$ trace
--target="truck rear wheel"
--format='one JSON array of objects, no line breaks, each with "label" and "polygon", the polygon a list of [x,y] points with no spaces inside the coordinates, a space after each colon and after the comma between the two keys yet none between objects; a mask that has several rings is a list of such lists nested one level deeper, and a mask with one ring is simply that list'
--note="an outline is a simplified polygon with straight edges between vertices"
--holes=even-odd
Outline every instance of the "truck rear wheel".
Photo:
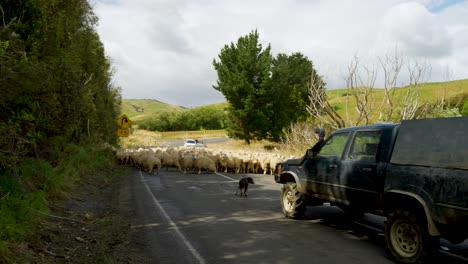
[{"label": "truck rear wheel", "polygon": [[406,263],[410,264],[417,263],[423,263],[429,256],[435,248],[436,244],[438,243],[438,239],[430,236],[427,231],[427,224],[409,211],[396,210],[389,216],[385,226],[385,230],[386,250],[391,257],[399,263]]},{"label": "truck rear wheel", "polygon": [[299,192],[297,188],[297,184],[293,182],[289,182],[284,184],[281,192],[281,202],[282,210],[284,215],[289,218],[298,219],[302,217],[305,211],[306,207],[304,196]]}]

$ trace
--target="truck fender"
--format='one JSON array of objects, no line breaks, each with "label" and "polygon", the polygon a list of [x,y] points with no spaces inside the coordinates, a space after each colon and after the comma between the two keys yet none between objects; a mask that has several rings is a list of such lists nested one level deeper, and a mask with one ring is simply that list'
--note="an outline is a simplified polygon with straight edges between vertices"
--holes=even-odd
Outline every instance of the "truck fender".
[{"label": "truck fender", "polygon": [[280,183],[282,183],[291,182],[291,178],[293,179],[296,184],[297,188],[299,192],[304,193],[304,191],[302,183],[300,180],[300,179],[297,174],[291,171],[283,171],[280,175]]},{"label": "truck fender", "polygon": [[431,236],[441,236],[441,234],[439,230],[435,224],[431,216],[431,214],[428,207],[426,202],[419,196],[413,193],[404,191],[396,190],[390,190],[392,191],[387,191],[385,197],[389,194],[395,194],[402,195],[407,197],[411,197],[417,201],[422,207],[425,213],[426,220],[428,225],[428,231]]}]

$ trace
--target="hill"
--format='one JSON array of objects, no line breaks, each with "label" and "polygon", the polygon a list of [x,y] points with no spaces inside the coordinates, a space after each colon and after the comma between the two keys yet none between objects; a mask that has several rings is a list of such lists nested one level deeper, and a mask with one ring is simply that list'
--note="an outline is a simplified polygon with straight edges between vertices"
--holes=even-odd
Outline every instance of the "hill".
[{"label": "hill", "polygon": [[122,99],[121,112],[127,115],[131,119],[135,121],[138,120],[143,120],[147,118],[153,117],[158,114],[162,112],[173,111],[188,111],[192,109],[204,108],[215,109],[223,110],[227,106],[227,102],[221,103],[212,104],[195,108],[190,109],[182,106],[173,105],[156,100],[150,99]]},{"label": "hill", "polygon": [[187,108],[180,106],[173,105],[158,101],[159,100],[145,99],[122,99],[121,112],[126,114],[130,119],[135,120],[141,120],[146,118],[144,117],[152,116],[162,111],[182,111],[187,110]]},{"label": "hill", "polygon": [[[462,103],[468,99],[468,79],[446,82],[422,83],[417,89],[419,96],[419,102],[433,104],[439,101],[443,98],[453,104]],[[143,120],[149,117],[153,117],[159,113],[166,111],[187,111],[191,109],[182,106],[178,106],[169,104],[155,100],[147,99],[122,99],[122,105],[121,112],[124,113],[133,120]],[[330,101],[331,105],[337,109],[339,114],[344,116],[346,109],[346,94],[349,92],[348,89],[337,89],[333,90],[327,90],[327,95]],[[378,88],[374,88],[369,102],[377,108],[381,103],[384,98],[384,89]],[[410,87],[399,87],[393,89],[398,98],[402,100]],[[225,109],[229,103],[225,102],[198,107],[199,108],[206,108]],[[348,109],[353,109],[350,111],[351,117],[356,105],[353,97],[348,97]]]},{"label": "hill", "polygon": [[[460,80],[446,82],[423,83],[413,90],[418,94],[418,101],[421,106],[424,102],[430,105],[433,105],[443,100],[451,106],[462,106],[465,101],[468,101],[468,79]],[[330,103],[342,117],[345,117],[347,108],[351,119],[357,114],[355,110],[356,106],[356,102],[352,96],[348,96],[348,103],[347,98],[348,89],[338,89],[336,90],[328,90],[327,95]],[[373,88],[369,98],[369,105],[372,105],[375,109],[373,118],[376,120],[381,106],[384,99],[385,93],[383,88]],[[391,89],[395,103],[398,105],[405,100],[406,95],[411,88],[407,86],[405,87],[399,87]]]}]

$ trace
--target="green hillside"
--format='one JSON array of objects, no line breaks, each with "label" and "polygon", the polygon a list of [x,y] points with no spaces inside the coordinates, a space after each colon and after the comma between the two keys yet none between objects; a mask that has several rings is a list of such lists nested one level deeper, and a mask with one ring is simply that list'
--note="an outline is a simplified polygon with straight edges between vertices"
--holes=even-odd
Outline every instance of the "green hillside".
[{"label": "green hillside", "polygon": [[[464,102],[468,100],[468,79],[460,80],[448,82],[424,83],[415,88],[414,91],[419,95],[418,102],[420,105],[427,103],[430,107],[443,100],[453,106],[457,105],[462,106]],[[351,96],[346,96],[348,89],[339,89],[335,90],[327,90],[327,96],[331,104],[344,119],[346,115],[346,109],[348,109],[348,113],[351,119],[357,115],[355,108],[356,108],[356,100]],[[380,88],[374,88],[369,98],[369,106],[373,107],[375,116],[372,118],[376,120],[381,108],[386,108],[385,104],[382,104],[385,94],[384,89]],[[399,87],[392,89],[394,103],[399,106],[405,99],[405,97],[410,88],[408,87]]]},{"label": "green hillside", "polygon": [[[180,106],[173,105],[150,99],[122,99],[122,105],[121,110],[122,114],[126,114],[130,119],[135,120],[142,120],[153,117],[157,115],[162,112],[171,111],[187,111],[191,109]],[[199,108],[206,108],[213,109],[211,108],[222,110],[227,107],[227,102],[223,103],[219,103],[198,107]],[[192,109],[197,109],[196,107]]]},{"label": "green hillside", "polygon": [[[420,85],[416,90],[419,95],[418,102],[421,104],[426,102],[431,105],[444,99],[452,104],[461,104],[468,99],[468,79],[460,80],[448,82],[426,83]],[[159,113],[166,111],[187,111],[191,109],[180,106],[172,105],[155,100],[145,99],[122,99],[122,113],[126,114],[133,120],[143,120],[147,118],[153,117]],[[339,114],[345,117],[346,113],[346,104],[348,104],[350,119],[356,114],[355,108],[356,103],[352,96],[348,96],[348,102],[346,102],[348,90],[346,89],[327,90],[327,95],[330,101],[331,105],[337,109]],[[374,88],[369,100],[369,104],[373,106],[375,110],[375,114],[378,115],[378,110],[381,105],[384,98],[384,90],[379,88]],[[409,88],[407,87],[402,87],[398,88],[394,88],[394,92],[395,100],[404,100],[406,94]],[[224,109],[228,106],[228,102],[212,104],[198,108],[207,108]]]},{"label": "green hillside", "polygon": [[140,120],[153,116],[158,113],[164,111],[184,111],[188,109],[186,108],[165,103],[156,100],[146,99],[123,99],[122,101],[121,112],[127,115],[130,119],[135,120]]}]

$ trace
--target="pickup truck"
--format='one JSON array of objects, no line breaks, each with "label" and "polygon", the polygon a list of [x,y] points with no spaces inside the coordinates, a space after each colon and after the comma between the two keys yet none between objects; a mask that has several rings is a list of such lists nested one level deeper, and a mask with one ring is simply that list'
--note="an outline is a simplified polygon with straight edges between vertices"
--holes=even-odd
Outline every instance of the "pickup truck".
[{"label": "pickup truck", "polygon": [[387,123],[346,128],[335,131],[325,140],[324,129],[315,129],[319,136],[319,141],[300,158],[287,160],[276,165],[275,182],[283,184],[280,202],[284,215],[289,218],[300,219],[303,215],[307,206],[327,202],[341,208],[352,216],[358,216],[368,213],[385,216],[385,247],[391,258],[400,263],[421,263],[428,259],[439,245],[439,238],[444,238],[455,244],[463,242],[468,236],[468,117],[405,120],[398,124]]}]

